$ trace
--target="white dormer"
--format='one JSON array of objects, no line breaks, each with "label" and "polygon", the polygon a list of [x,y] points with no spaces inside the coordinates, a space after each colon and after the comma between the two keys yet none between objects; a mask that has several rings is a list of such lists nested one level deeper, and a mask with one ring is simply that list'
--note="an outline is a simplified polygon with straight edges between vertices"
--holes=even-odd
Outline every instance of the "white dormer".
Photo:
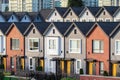
[{"label": "white dormer", "polygon": [[63,22],[63,18],[62,17],[58,12],[56,9],[52,12],[51,13],[46,20],[46,22]]},{"label": "white dormer", "polygon": [[79,17],[81,23],[82,22],[94,22],[95,20],[95,18],[93,14],[87,9],[85,9]]},{"label": "white dormer", "polygon": [[18,18],[13,14],[12,14],[10,18],[9,17],[8,22],[19,22]]},{"label": "white dormer", "polygon": [[21,21],[22,22],[31,22],[31,20],[29,16],[28,15],[24,15],[24,16]]}]

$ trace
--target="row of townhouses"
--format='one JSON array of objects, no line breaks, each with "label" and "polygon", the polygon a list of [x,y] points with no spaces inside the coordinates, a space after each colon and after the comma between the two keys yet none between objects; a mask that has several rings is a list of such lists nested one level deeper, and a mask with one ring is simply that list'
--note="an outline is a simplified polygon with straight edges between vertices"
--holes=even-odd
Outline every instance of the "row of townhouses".
[{"label": "row of townhouses", "polygon": [[120,20],[120,7],[118,7],[112,6],[114,7],[109,6],[106,6],[102,7],[77,7],[61,8],[57,7],[53,9],[44,9],[39,12],[1,12],[0,15],[0,22],[96,22],[94,21],[99,22],[119,22]]},{"label": "row of townhouses", "polygon": [[106,71],[110,74],[108,75],[116,76],[120,76],[120,27],[120,23],[116,22],[97,22],[99,23],[93,22],[77,22],[73,23],[69,22],[56,22],[52,23],[46,22],[25,23],[15,22],[17,23],[0,23],[0,63],[4,65],[4,69],[16,72],[17,70],[36,71],[37,67],[41,66],[43,71],[47,72],[60,73],[75,74],[79,74],[80,69],[83,69],[84,74],[97,75],[101,75]]}]

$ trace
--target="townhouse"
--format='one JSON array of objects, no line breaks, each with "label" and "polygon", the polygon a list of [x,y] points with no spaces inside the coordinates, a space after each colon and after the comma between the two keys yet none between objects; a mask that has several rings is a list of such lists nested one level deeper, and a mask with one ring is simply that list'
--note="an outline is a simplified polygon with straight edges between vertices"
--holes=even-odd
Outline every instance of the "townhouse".
[{"label": "townhouse", "polygon": [[68,74],[74,74],[72,73],[79,74],[81,68],[82,69],[83,69],[84,74],[86,74],[86,63],[84,59],[86,59],[86,37],[85,35],[89,30],[94,23],[83,23],[85,22],[81,23],[77,22],[76,23],[72,23],[69,29],[69,30],[66,31],[65,38],[65,58],[64,63],[67,67],[66,69],[66,66],[64,71],[68,70],[67,71]]},{"label": "townhouse", "polygon": [[3,64],[4,66],[4,70],[6,70],[6,62],[7,56],[6,49],[7,51],[6,44],[6,35],[5,34],[11,23],[0,23],[0,64]]},{"label": "townhouse", "polygon": [[101,23],[95,23],[94,26],[91,27],[91,28],[86,35],[87,36],[86,40],[87,38],[86,47],[87,47],[86,56],[87,70],[87,74],[94,75],[103,75],[104,71],[107,71],[107,73],[110,73],[110,61],[109,63],[110,57],[110,48],[111,50],[110,45],[111,47],[110,40],[110,35],[112,32],[113,31],[117,28],[115,27],[118,26],[118,23],[111,23],[113,22],[109,23],[110,22],[106,23],[108,22],[104,23],[103,22]]},{"label": "townhouse", "polygon": [[25,46],[25,41],[24,34],[30,23],[12,23],[9,27],[5,34],[6,34],[6,43],[7,47],[6,45],[7,60],[7,70],[13,71],[16,72],[18,70],[24,70],[25,64],[24,62],[25,56],[24,57],[25,52],[25,48],[24,44]]},{"label": "townhouse", "polygon": [[25,70],[36,71],[37,66],[38,67],[42,67],[42,71],[44,71],[44,38],[43,34],[46,29],[49,25],[51,23],[40,23],[36,22],[38,23],[32,23],[30,24],[28,29],[26,30],[25,37],[25,57],[26,55],[25,62]]}]

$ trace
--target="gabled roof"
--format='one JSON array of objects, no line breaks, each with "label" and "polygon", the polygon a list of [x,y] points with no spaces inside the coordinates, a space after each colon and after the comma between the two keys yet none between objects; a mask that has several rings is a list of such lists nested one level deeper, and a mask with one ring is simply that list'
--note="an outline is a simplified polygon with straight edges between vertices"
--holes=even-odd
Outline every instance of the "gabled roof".
[{"label": "gabled roof", "polygon": [[105,9],[109,12],[112,17],[117,10],[118,9],[120,8],[117,6],[104,6]]},{"label": "gabled roof", "polygon": [[4,17],[7,22],[13,14],[16,16],[15,12],[2,12]]},{"label": "gabled roof", "polygon": [[90,23],[86,22],[77,22],[73,23],[66,34],[66,36],[70,34],[70,32],[74,29],[75,25],[80,31],[80,33],[81,31],[84,36],[86,36],[86,35],[91,28],[94,24],[94,22],[88,22]]},{"label": "gabled roof", "polygon": [[79,16],[79,15],[85,7],[69,7],[67,11],[65,13],[63,17],[66,17],[71,10],[73,10],[73,12],[77,15],[75,16]]},{"label": "gabled roof", "polygon": [[89,10],[93,15],[94,16],[96,16],[100,9],[100,7],[87,7]]},{"label": "gabled roof", "polygon": [[96,26],[97,25],[104,31],[107,36],[112,36],[110,35],[114,32],[112,31],[115,31],[119,24],[118,22],[97,22],[99,23],[95,23],[94,26],[92,26],[88,33],[86,35],[88,36],[91,32]]},{"label": "gabled roof", "polygon": [[7,35],[10,31],[12,28],[14,24],[23,36],[25,32],[26,31],[30,24],[29,22],[14,22],[16,23],[12,23],[9,28],[5,34]]},{"label": "gabled roof", "polygon": [[49,14],[52,10],[53,9],[42,9],[40,12],[41,15],[44,20],[45,22],[45,20]]},{"label": "gabled roof", "polygon": [[49,17],[55,10],[59,13],[62,18],[63,16],[67,10],[69,8],[60,7],[56,7],[53,9],[52,10],[48,15],[46,18],[50,18]]},{"label": "gabled roof", "polygon": [[48,23],[44,22],[35,22],[33,23],[40,33],[43,35],[43,34],[50,24],[51,23],[46,22]]},{"label": "gabled roof", "polygon": [[6,33],[11,24],[12,23],[6,23],[2,22],[4,23],[0,23],[0,29],[4,35]]},{"label": "gabled roof", "polygon": [[70,26],[71,24],[71,22],[65,22],[67,23],[63,22],[54,22],[53,24],[52,22],[46,30],[45,29],[44,36],[51,27],[51,25],[54,25],[61,34],[62,35],[63,35],[64,37],[65,33]]},{"label": "gabled roof", "polygon": [[103,8],[102,6],[98,14],[97,13],[97,18],[105,9],[111,16],[115,16],[114,15],[119,8],[118,6],[104,6]]}]

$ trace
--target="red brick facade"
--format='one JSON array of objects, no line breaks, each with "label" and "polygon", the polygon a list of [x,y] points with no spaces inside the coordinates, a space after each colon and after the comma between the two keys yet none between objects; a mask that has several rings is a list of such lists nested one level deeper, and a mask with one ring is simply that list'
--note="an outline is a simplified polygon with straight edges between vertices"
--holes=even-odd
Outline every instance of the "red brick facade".
[{"label": "red brick facade", "polygon": [[[95,26],[97,27],[94,27],[93,31],[91,31],[91,32],[87,37],[87,44],[86,42],[87,46],[86,44],[87,49],[87,53],[86,56],[87,54],[86,58],[88,59],[91,58],[97,60],[97,62],[95,62],[96,68],[95,66],[96,71],[96,75],[99,75],[100,72],[99,71],[100,66],[99,68],[99,62],[102,61],[104,62],[104,70],[108,71],[109,73],[109,61],[108,63],[109,55],[109,37],[104,33],[106,32],[103,32],[101,28],[99,26]],[[104,49],[103,47],[104,52],[102,53],[93,53],[92,50],[92,44],[93,46],[92,41],[94,40],[103,40],[104,45]]]},{"label": "red brick facade", "polygon": [[[16,71],[16,57],[20,55],[21,56],[25,55],[24,54],[24,37],[23,36],[17,28],[18,27],[14,27],[16,26],[14,25],[7,35],[6,39],[7,49],[7,56],[8,54],[7,61],[7,70],[11,70],[11,68],[10,63],[10,57],[14,57],[14,69],[12,69],[14,71]],[[13,38],[19,39],[19,50],[12,50],[11,47],[11,41],[9,41]]]}]

